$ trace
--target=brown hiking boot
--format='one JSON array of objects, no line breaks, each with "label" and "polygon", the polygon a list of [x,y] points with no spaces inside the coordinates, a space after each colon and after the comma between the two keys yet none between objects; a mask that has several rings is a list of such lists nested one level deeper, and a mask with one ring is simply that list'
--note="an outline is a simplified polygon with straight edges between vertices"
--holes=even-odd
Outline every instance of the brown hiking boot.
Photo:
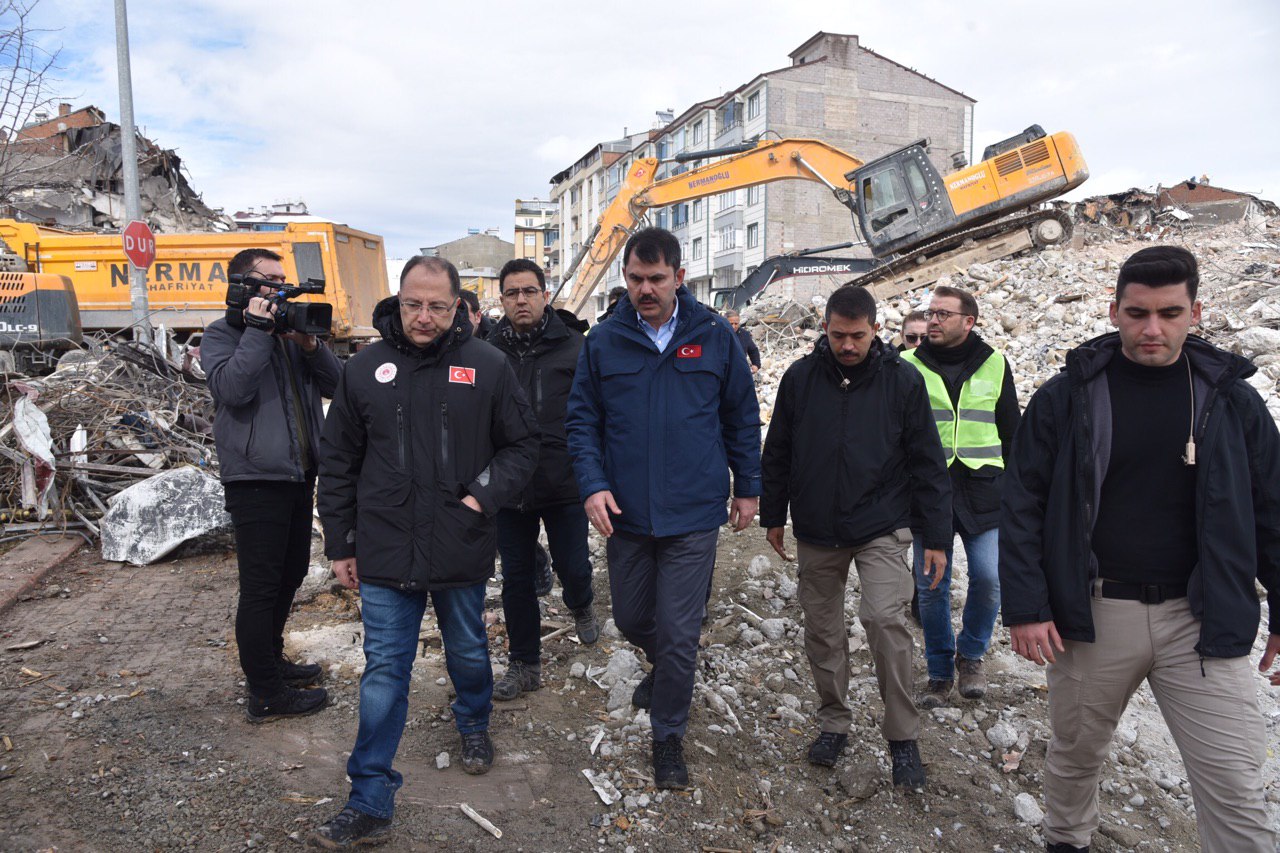
[{"label": "brown hiking boot", "polygon": [[983,671],[983,662],[981,658],[974,660],[964,658],[957,654],[956,659],[959,692],[961,696],[967,699],[980,699],[985,695],[987,687],[987,680]]},{"label": "brown hiking boot", "polygon": [[951,680],[942,680],[930,679],[925,690],[916,700],[917,709],[928,710],[949,705],[948,699],[955,683]]}]

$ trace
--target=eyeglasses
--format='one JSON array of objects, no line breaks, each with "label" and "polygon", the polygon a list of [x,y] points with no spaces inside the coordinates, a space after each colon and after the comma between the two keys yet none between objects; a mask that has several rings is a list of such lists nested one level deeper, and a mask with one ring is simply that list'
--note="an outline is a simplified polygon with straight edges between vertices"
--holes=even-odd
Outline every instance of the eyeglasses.
[{"label": "eyeglasses", "polygon": [[544,292],[539,288],[527,287],[525,288],[515,288],[505,291],[501,295],[501,299],[517,300],[522,296],[527,300],[531,300]]},{"label": "eyeglasses", "polygon": [[431,315],[438,318],[443,317],[453,312],[457,305],[457,299],[453,302],[448,304],[425,304],[415,301],[401,301],[400,306],[401,310],[406,313],[412,315],[420,314],[424,309]]},{"label": "eyeglasses", "polygon": [[919,334],[908,334],[904,333],[902,336],[904,341],[911,343],[918,343],[924,339],[927,335]]},{"label": "eyeglasses", "polygon": [[930,319],[936,319],[941,322],[945,322],[954,316],[973,316],[962,312],[957,312],[939,309],[932,309],[925,312],[926,316]]}]

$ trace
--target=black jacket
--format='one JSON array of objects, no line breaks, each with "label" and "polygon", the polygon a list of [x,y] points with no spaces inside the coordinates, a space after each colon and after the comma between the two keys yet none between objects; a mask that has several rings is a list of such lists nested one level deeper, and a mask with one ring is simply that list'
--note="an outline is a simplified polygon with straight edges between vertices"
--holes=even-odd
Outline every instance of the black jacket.
[{"label": "black jacket", "polygon": [[[238,330],[219,318],[206,328],[201,347],[201,361],[215,405],[214,435],[219,461],[219,476],[223,483],[258,480],[303,482],[307,473],[301,461],[299,435],[293,392],[296,386],[310,444],[313,467],[316,462],[322,418],[321,398],[333,396],[341,371],[340,363],[323,342],[309,355],[296,344],[265,331],[249,327]],[[288,378],[292,366],[293,382]]]},{"label": "black jacket", "polygon": [[[1031,400],[1018,430],[1004,479],[999,554],[1003,620],[1007,626],[1053,620],[1062,638],[1089,642],[1095,641],[1089,595],[1098,567],[1090,542],[1110,450],[1111,410],[1105,367],[1112,358],[1120,358],[1118,335],[1112,333],[1087,342],[1069,353],[1064,370],[1044,384]],[[1196,652],[1206,657],[1230,658],[1250,653],[1261,613],[1254,578],[1268,590],[1271,634],[1280,633],[1280,549],[1280,433],[1257,392],[1243,380],[1257,369],[1251,363],[1191,336],[1184,345],[1194,374],[1198,562],[1187,585],[1189,604],[1202,625]]]},{"label": "black jacket", "polygon": [[[973,470],[958,459],[950,465],[953,507],[956,528],[968,534],[977,534],[997,528],[1000,518],[1000,503],[1001,469],[991,466]],[[995,350],[972,331],[972,343],[966,343],[965,358],[952,370],[937,359],[935,350],[927,341],[914,350],[921,363],[943,377],[953,405],[958,405],[961,388]],[[1002,456],[1007,459],[1021,417],[1014,378],[1009,362],[1005,359],[1005,374],[1000,396],[996,404],[995,415],[1002,448]]]},{"label": "black jacket", "polygon": [[[496,544],[494,514],[524,487],[536,464],[539,435],[531,409],[504,354],[472,337],[464,306],[458,310],[451,328],[425,349],[411,345],[400,327],[398,296],[385,299],[375,308],[373,323],[384,339],[354,355],[349,361],[330,408],[322,436],[318,507],[325,534],[326,555],[332,559],[356,556],[361,581],[415,591],[471,585],[487,579],[493,572]],[[468,493],[478,500],[485,512],[479,514],[460,503]]]},{"label": "black jacket", "polygon": [[569,327],[559,312],[548,310],[546,327],[532,344],[525,347],[507,336],[510,321],[504,316],[486,342],[508,354],[520,385],[531,403],[542,436],[537,468],[530,482],[507,506],[521,511],[578,502],[580,498],[571,458],[568,451],[564,423],[567,403],[579,354],[584,338],[581,332]]},{"label": "black jacket", "polygon": [[736,336],[748,360],[754,367],[759,368],[761,364],[761,359],[758,347],[755,343],[749,330],[740,325],[736,332]]},{"label": "black jacket", "polygon": [[762,456],[763,483],[759,523],[766,528],[784,526],[789,506],[796,540],[823,547],[852,547],[908,526],[923,538],[926,549],[949,548],[952,538],[950,490],[944,457],[921,374],[877,339],[853,381],[843,388],[844,378],[824,336],[812,352],[789,367],[781,381]]}]

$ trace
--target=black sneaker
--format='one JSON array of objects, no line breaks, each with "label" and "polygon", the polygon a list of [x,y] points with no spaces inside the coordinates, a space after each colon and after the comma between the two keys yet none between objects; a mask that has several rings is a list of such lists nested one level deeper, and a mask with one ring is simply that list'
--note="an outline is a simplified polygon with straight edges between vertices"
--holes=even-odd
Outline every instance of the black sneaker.
[{"label": "black sneaker", "polygon": [[639,709],[650,710],[652,703],[652,695],[654,680],[654,672],[651,670],[640,682],[635,689],[632,696],[631,701],[632,706]]},{"label": "black sneaker", "polygon": [[494,746],[487,731],[470,732],[462,735],[462,759],[464,771],[472,775],[481,775],[487,773],[492,765],[495,753]]},{"label": "black sneaker", "polygon": [[816,766],[833,767],[846,748],[848,738],[846,734],[830,732],[820,732],[819,737],[809,746],[808,757],[809,763]]},{"label": "black sneaker", "polygon": [[688,786],[688,774],[683,754],[682,740],[679,735],[671,734],[664,740],[654,740],[653,745],[653,763],[655,787],[661,790]]},{"label": "black sneaker", "polygon": [[917,740],[904,740],[902,741],[889,741],[892,763],[892,776],[894,785],[918,791],[922,789],[926,783],[926,774],[919,755]]},{"label": "black sneaker", "polygon": [[537,690],[541,687],[540,674],[540,664],[529,664],[522,661],[512,660],[503,675],[495,681],[491,697],[496,701],[508,701],[516,698],[523,693]]},{"label": "black sneaker", "polygon": [[328,849],[339,849],[361,845],[374,845],[382,843],[389,838],[392,820],[375,817],[350,807],[345,807],[340,813],[311,833],[307,839],[308,845]]},{"label": "black sneaker", "polygon": [[585,645],[592,645],[598,640],[600,632],[599,625],[591,605],[571,611],[575,621],[575,630],[580,641]]},{"label": "black sneaker", "polygon": [[269,722],[288,717],[295,717],[311,715],[319,711],[326,705],[328,696],[326,690],[322,688],[307,689],[303,690],[286,687],[281,693],[270,699],[262,699],[250,696],[245,706],[245,714],[248,721],[255,724]]},{"label": "black sneaker", "polygon": [[1082,847],[1074,846],[1064,842],[1050,843],[1046,841],[1046,849],[1047,853],[1089,853],[1090,848],[1087,845]]},{"label": "black sneaker", "polygon": [[294,687],[304,687],[323,680],[323,669],[317,664],[301,664],[293,662],[282,656],[276,660],[277,667],[285,684]]},{"label": "black sneaker", "polygon": [[546,551],[541,545],[537,543],[535,554],[535,592],[537,596],[542,597],[550,593],[553,585],[553,573],[550,559]]}]

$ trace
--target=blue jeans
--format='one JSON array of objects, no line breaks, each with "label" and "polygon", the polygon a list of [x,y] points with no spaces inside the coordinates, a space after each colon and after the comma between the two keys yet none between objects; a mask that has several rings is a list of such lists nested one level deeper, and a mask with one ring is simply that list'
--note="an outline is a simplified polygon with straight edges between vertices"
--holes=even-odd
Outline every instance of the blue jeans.
[{"label": "blue jeans", "polygon": [[953,550],[949,547],[945,552],[947,563],[943,578],[935,590],[929,590],[930,580],[923,575],[923,541],[918,536],[913,541],[914,573],[919,599],[920,618],[923,628],[928,675],[931,680],[954,680],[955,654],[971,661],[981,659],[989,648],[1000,605],[1000,592],[998,570],[998,527],[975,535],[959,533],[967,557],[969,582],[962,618],[962,629],[958,637],[953,633],[950,590]]},{"label": "blue jeans", "polygon": [[502,600],[508,635],[510,660],[535,665],[540,663],[541,641],[541,618],[535,587],[535,555],[540,521],[546,528],[553,567],[561,582],[564,604],[573,612],[593,604],[592,571],[588,547],[588,522],[582,505],[576,502],[525,512],[509,509],[501,509],[497,516],[497,546],[502,562]]},{"label": "blue jeans", "polygon": [[[419,631],[429,593],[406,593],[395,589],[362,583],[360,587],[366,664],[360,685],[359,725],[357,739],[346,768],[352,784],[348,805],[377,818],[392,817],[395,792],[403,785],[403,777],[391,767],[406,722],[411,669],[417,653]],[[485,583],[430,592],[445,648],[446,666],[456,694],[452,708],[459,733],[488,730],[493,682],[483,615]]]}]

